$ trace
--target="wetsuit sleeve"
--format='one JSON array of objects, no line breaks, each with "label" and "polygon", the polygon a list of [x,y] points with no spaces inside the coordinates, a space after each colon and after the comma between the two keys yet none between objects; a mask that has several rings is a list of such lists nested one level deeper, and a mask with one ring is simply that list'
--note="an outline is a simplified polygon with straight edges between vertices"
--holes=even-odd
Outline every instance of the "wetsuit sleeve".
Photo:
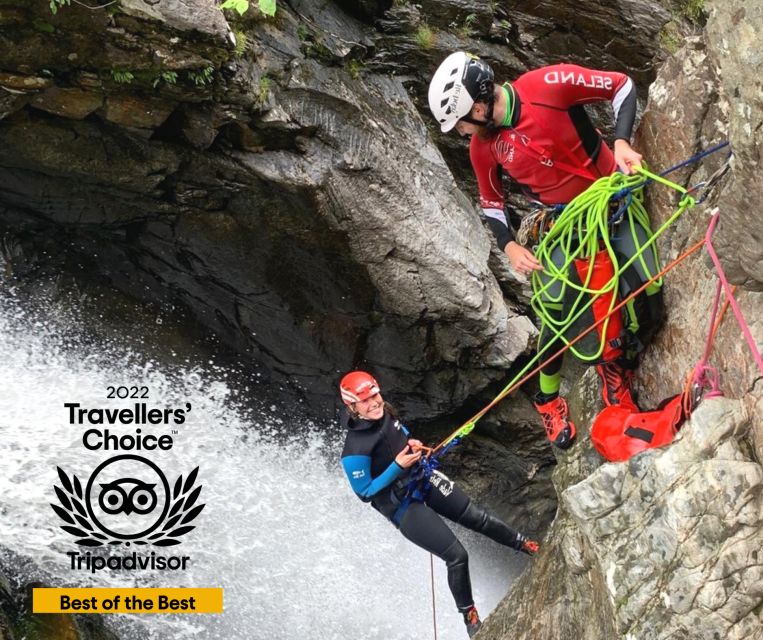
[{"label": "wetsuit sleeve", "polygon": [[506,245],[514,239],[513,231],[508,223],[504,210],[504,201],[501,177],[501,168],[492,155],[489,142],[479,140],[476,135],[471,138],[470,149],[470,159],[478,184],[480,199],[480,205],[487,222],[497,241],[498,247],[503,251]]},{"label": "wetsuit sleeve", "polygon": [[581,66],[569,64],[548,66],[540,70],[543,74],[542,81],[553,96],[554,106],[567,109],[576,105],[608,100],[612,103],[615,121],[615,138],[630,141],[632,131],[635,120],[637,103],[637,94],[635,85],[630,77],[623,73],[589,69]]},{"label": "wetsuit sleeve", "polygon": [[342,458],[342,464],[353,491],[364,501],[370,500],[373,496],[396,480],[403,470],[394,460],[384,472],[375,478],[371,478],[371,457],[363,455],[351,455]]}]

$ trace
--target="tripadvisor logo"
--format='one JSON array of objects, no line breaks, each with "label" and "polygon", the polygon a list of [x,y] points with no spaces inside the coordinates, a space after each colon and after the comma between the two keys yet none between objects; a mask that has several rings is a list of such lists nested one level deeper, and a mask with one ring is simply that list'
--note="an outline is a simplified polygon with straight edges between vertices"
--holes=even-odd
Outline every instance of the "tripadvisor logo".
[{"label": "tripadvisor logo", "polygon": [[[125,556],[108,556],[109,550],[133,547],[168,547],[180,544],[184,536],[194,529],[193,522],[206,506],[198,501],[203,487],[197,483],[199,468],[195,468],[185,476],[181,475],[171,484],[162,470],[154,461],[134,453],[119,453],[98,464],[86,479],[57,467],[60,486],[54,485],[57,503],[50,505],[62,522],[61,529],[72,536],[76,545],[93,548],[93,553],[68,552],[72,569],[95,572],[102,569],[185,569],[189,557],[161,556],[154,552],[140,556],[135,551]],[[127,449],[132,441],[123,436],[111,449]],[[83,443],[86,448],[94,448],[89,446],[96,429],[84,433]],[[158,440],[169,446],[158,447],[166,450],[173,446],[171,435],[164,435]]]}]

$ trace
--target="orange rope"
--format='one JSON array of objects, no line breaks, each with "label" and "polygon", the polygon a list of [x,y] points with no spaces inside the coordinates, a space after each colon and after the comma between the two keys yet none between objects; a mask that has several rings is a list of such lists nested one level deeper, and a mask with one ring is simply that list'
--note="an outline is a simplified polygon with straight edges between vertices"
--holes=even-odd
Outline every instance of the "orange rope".
[{"label": "orange rope", "polygon": [[431,453],[436,453],[451,440],[455,434],[465,426],[480,419],[514,390],[526,382],[539,372],[547,365],[557,359],[566,351],[605,321],[613,314],[617,312],[631,300],[680,263],[705,245],[705,239],[702,239],[664,267],[661,271],[624,299],[605,315],[581,333],[549,358],[529,372],[518,381],[500,393],[487,405],[469,420],[465,422],[433,449]]}]

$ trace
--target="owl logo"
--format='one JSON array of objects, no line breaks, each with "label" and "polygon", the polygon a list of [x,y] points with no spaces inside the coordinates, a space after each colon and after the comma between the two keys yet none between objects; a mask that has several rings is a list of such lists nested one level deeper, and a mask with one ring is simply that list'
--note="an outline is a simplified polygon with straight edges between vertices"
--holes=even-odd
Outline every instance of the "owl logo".
[{"label": "owl logo", "polygon": [[[100,483],[101,491],[98,498],[98,503],[102,510],[108,514],[113,515],[121,513],[128,515],[132,513],[147,515],[156,507],[158,500],[155,490],[156,484],[149,484],[138,479],[130,478],[123,478],[119,480],[104,484]],[[133,485],[129,492],[122,487]]]},{"label": "owl logo", "polygon": [[67,524],[60,526],[64,531],[79,538],[75,543],[91,547],[116,544],[169,546],[180,543],[179,537],[196,528],[189,523],[197,517],[205,505],[197,503],[202,487],[196,484],[199,468],[195,468],[185,477],[179,476],[171,488],[162,470],[153,461],[134,454],[120,454],[103,462],[96,467],[84,486],[74,474],[70,475],[59,467],[58,472],[61,487],[54,487],[59,504],[50,504],[54,511]]}]

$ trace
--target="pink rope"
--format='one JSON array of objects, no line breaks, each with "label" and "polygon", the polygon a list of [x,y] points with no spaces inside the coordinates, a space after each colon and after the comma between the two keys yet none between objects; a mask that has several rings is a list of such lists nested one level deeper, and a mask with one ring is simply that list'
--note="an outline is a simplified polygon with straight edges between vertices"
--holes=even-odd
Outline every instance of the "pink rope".
[{"label": "pink rope", "polygon": [[720,301],[722,286],[719,279],[716,289],[710,321],[710,326],[703,355],[699,362],[695,366],[692,376],[692,386],[694,390],[694,404],[698,402],[700,395],[704,394],[708,398],[723,396],[719,382],[719,374],[715,368],[707,364],[709,358],[712,350],[714,339],[714,331],[720,305]]},{"label": "pink rope", "polygon": [[720,284],[716,296],[716,305],[720,291],[721,285],[730,304],[747,343],[760,372],[763,376],[763,360],[752,335],[742,313],[736,301],[717,254],[712,244],[712,236],[720,216],[719,208],[716,207],[713,211],[712,218],[705,237],[705,244],[718,274]]}]

